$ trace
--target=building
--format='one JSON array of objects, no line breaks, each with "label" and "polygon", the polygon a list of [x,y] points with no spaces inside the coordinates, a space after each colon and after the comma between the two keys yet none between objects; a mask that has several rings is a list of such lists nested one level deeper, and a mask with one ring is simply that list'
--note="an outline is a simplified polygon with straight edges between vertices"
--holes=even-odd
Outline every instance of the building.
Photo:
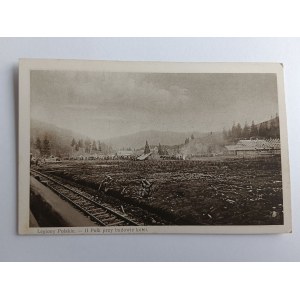
[{"label": "building", "polygon": [[152,155],[152,152],[145,154],[140,155],[142,156],[137,157],[137,160],[143,161],[144,160],[148,160],[151,155]]},{"label": "building", "polygon": [[117,156],[120,157],[130,157],[134,155],[133,151],[129,150],[121,150],[117,152]]},{"label": "building", "polygon": [[225,146],[228,154],[230,154],[240,156],[253,156],[274,155],[279,155],[281,152],[280,143],[280,139],[259,140],[257,139],[255,140],[241,140],[235,145],[231,145]]}]

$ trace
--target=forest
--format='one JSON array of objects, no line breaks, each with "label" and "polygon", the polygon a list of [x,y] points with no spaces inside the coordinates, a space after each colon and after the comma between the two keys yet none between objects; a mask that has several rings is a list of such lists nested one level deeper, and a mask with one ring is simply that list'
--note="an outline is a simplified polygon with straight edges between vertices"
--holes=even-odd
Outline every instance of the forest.
[{"label": "forest", "polygon": [[243,127],[242,127],[240,123],[234,124],[229,130],[223,129],[223,136],[225,141],[232,143],[237,141],[241,139],[256,139],[254,138],[263,139],[275,139],[280,138],[279,118],[277,114],[276,117],[272,118],[268,121],[257,124],[253,121],[249,127],[247,121]]}]

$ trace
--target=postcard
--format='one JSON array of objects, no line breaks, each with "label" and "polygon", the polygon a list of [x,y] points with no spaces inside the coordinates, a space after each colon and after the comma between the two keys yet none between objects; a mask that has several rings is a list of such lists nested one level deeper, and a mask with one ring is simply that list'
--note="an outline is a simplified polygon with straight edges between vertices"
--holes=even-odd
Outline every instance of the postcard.
[{"label": "postcard", "polygon": [[289,167],[286,114],[283,79],[283,65],[278,63],[193,63],[94,61],[67,60],[21,59],[19,65],[19,234],[166,234],[254,234],[291,232],[291,213]]}]

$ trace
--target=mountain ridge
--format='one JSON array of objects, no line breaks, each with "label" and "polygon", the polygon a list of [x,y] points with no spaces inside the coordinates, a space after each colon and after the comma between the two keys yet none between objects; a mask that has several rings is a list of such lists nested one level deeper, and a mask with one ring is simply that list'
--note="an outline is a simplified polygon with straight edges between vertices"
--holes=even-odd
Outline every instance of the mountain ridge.
[{"label": "mountain ridge", "polygon": [[148,141],[149,145],[156,145],[160,144],[164,145],[169,146],[184,144],[185,139],[191,137],[192,134],[196,137],[201,137],[205,135],[205,133],[198,132],[194,131],[188,132],[163,131],[156,130],[145,130],[134,133],[122,136],[115,137],[108,139],[104,139],[103,141],[114,148],[134,148],[136,149],[144,147],[146,140]]}]

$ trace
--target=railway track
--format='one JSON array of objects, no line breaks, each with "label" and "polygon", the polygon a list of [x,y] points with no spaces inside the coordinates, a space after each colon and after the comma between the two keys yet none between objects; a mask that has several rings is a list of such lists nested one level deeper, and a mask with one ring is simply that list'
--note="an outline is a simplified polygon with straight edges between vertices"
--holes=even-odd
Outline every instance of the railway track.
[{"label": "railway track", "polygon": [[92,198],[92,196],[77,189],[68,185],[62,183],[40,172],[35,170],[30,170],[31,174],[61,197],[90,218],[96,225],[105,226],[137,226],[144,225],[138,223],[127,216],[105,205],[106,204],[99,203]]}]

